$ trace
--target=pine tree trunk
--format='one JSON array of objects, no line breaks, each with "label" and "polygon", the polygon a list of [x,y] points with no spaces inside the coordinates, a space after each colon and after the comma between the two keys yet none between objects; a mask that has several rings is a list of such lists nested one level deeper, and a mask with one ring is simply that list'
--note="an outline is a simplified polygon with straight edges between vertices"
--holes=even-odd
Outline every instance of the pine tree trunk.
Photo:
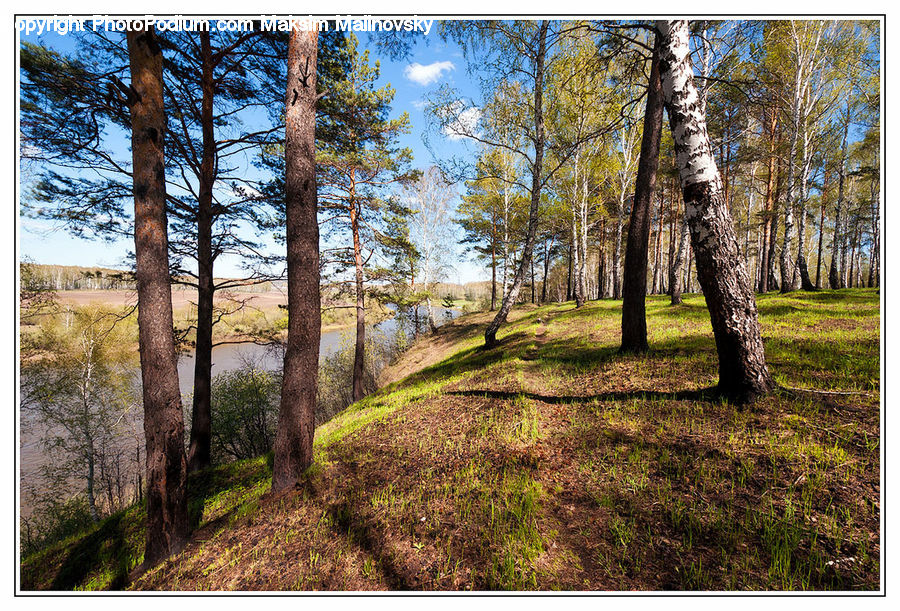
[{"label": "pine tree trunk", "polygon": [[536,238],[543,176],[543,159],[545,142],[543,114],[543,96],[544,64],[549,23],[545,20],[540,23],[538,46],[535,62],[534,99],[534,123],[535,127],[534,150],[534,162],[532,166],[532,177],[531,200],[528,223],[521,260],[508,294],[505,294],[500,310],[485,331],[485,348],[492,348],[497,344],[496,335],[501,325],[505,322],[511,308],[518,298],[525,274],[533,254],[534,243]]},{"label": "pine tree trunk", "polygon": [[690,60],[688,22],[682,21],[657,21],[662,38],[660,49],[660,70],[663,89],[675,146],[685,205],[685,216],[688,220],[699,278],[710,314],[719,358],[719,394],[738,402],[748,402],[771,391],[774,386],[767,369],[754,296],[723,195],[721,182],[711,150],[704,115],[698,111],[698,93],[694,85]]},{"label": "pine tree trunk", "polygon": [[214,282],[212,242],[212,211],[216,148],[213,120],[214,83],[210,35],[208,31],[199,33],[201,45],[201,110],[202,150],[197,217],[197,244],[198,280],[197,323],[195,347],[194,387],[188,465],[190,472],[195,472],[211,466],[211,384]]},{"label": "pine tree trunk", "polygon": [[622,338],[621,351],[640,352],[648,350],[646,318],[646,305],[648,256],[652,201],[656,183],[663,114],[663,104],[660,81],[659,58],[659,36],[657,34],[651,64],[640,155],[626,249],[623,284],[622,327]]},{"label": "pine tree trunk", "polygon": [[293,31],[289,37],[285,124],[285,190],[288,292],[288,334],[285,354],[280,406],[274,450],[272,491],[291,489],[302,480],[305,471],[312,463],[321,325],[319,258],[319,235],[317,219],[317,191],[315,167],[316,76],[318,42],[318,32]]},{"label": "pine tree trunk", "polygon": [[351,204],[351,230],[352,228],[355,274],[356,308],[356,331],[352,387],[352,397],[354,402],[360,401],[365,395],[364,377],[365,373],[365,311],[363,261],[362,254],[358,213],[356,202]]},{"label": "pine tree trunk", "polygon": [[149,567],[181,549],[189,538],[186,486],[187,467],[184,446],[184,431],[174,338],[168,258],[164,145],[166,125],[163,97],[163,58],[153,29],[144,32],[128,31],[127,38],[132,84],[137,97],[131,107],[135,230],[136,278],[139,308],[138,319],[147,466],[147,516],[144,564]]}]

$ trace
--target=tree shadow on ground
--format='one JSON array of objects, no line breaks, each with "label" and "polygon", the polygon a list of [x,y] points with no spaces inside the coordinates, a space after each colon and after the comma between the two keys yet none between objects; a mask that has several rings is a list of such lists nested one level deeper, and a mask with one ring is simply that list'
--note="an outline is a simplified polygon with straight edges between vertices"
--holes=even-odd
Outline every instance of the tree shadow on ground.
[{"label": "tree shadow on ground", "polygon": [[717,387],[707,387],[702,389],[667,392],[651,390],[617,391],[588,395],[547,395],[539,393],[520,391],[466,390],[446,391],[448,395],[480,397],[504,400],[512,400],[522,397],[551,404],[591,402],[604,402],[625,401],[638,399],[645,400],[709,401],[715,400],[719,398]]},{"label": "tree shadow on ground", "polygon": [[131,556],[128,552],[125,532],[124,511],[103,521],[95,532],[81,539],[68,553],[50,585],[49,590],[71,590],[76,587],[82,586],[89,575],[98,568],[98,558],[110,553],[116,555],[115,575],[109,587],[111,589],[120,589],[128,583],[129,564]]}]

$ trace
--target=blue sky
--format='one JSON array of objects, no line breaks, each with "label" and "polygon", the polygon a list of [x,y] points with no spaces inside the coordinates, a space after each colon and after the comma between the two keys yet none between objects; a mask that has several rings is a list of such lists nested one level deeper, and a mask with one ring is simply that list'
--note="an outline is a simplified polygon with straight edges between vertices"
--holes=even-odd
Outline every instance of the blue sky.
[{"label": "blue sky", "polygon": [[[371,58],[380,60],[381,70],[379,85],[390,83],[397,90],[391,112],[395,117],[405,111],[409,113],[412,132],[401,137],[401,144],[413,150],[415,167],[423,169],[435,163],[434,154],[424,145],[423,134],[428,126],[422,103],[424,95],[446,83],[467,97],[478,98],[478,90],[469,77],[462,51],[454,44],[440,40],[436,23],[429,35],[419,34],[407,58],[395,61],[383,56],[372,46],[370,38],[379,34],[359,34],[361,47],[369,48]],[[122,267],[126,254],[133,246],[128,239],[111,243],[77,238],[51,223],[22,217],[19,236],[20,256],[29,258],[39,263],[93,266]],[[454,269],[445,280],[451,282],[465,282],[488,279],[484,265],[467,260],[459,245],[453,245],[457,253]],[[50,32],[40,37],[22,34],[21,39],[41,43],[64,52],[74,48],[74,38]],[[442,136],[434,137],[430,141],[441,157],[464,154],[471,148]],[[240,275],[239,259],[222,257],[217,264],[216,276]],[[117,133],[115,148],[127,155],[127,136]],[[29,177],[26,171],[21,178],[22,186],[27,188]]]}]

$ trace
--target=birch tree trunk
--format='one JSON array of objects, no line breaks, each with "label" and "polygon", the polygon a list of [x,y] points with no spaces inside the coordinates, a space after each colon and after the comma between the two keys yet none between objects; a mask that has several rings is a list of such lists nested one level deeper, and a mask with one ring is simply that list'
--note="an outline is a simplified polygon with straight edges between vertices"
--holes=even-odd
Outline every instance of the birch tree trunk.
[{"label": "birch tree trunk", "polygon": [[794,270],[791,254],[791,245],[794,221],[793,212],[794,203],[795,163],[800,125],[800,115],[799,102],[795,100],[792,110],[792,122],[793,132],[787,162],[788,168],[786,182],[787,196],[785,204],[783,242],[780,257],[781,291],[782,294],[794,291]]},{"label": "birch tree trunk", "polygon": [[778,117],[777,107],[773,105],[768,111],[770,117],[766,124],[769,140],[769,153],[767,166],[768,172],[764,213],[762,245],[760,255],[758,282],[758,289],[760,293],[766,293],[770,288],[769,283],[770,257],[771,245],[774,239],[773,228],[775,216],[775,196],[777,177],[776,152],[777,137],[776,133]]},{"label": "birch tree trunk", "polygon": [[620,350],[628,352],[640,352],[648,350],[646,319],[646,305],[648,254],[652,203],[656,182],[663,113],[663,104],[660,81],[659,58],[659,35],[657,35],[652,56],[640,155],[626,250],[623,284],[622,327],[622,342]]},{"label": "birch tree trunk", "polygon": [[844,200],[844,188],[847,157],[847,142],[850,119],[850,109],[848,104],[841,147],[841,157],[838,172],[838,191],[836,205],[835,222],[831,253],[831,261],[829,271],[829,285],[833,289],[843,288],[842,275],[843,268],[841,258],[841,249],[843,228],[842,223],[842,211]]},{"label": "birch tree trunk", "polygon": [[285,192],[288,290],[288,332],[280,406],[274,450],[272,489],[278,491],[294,487],[312,463],[321,322],[319,274],[319,236],[317,218],[317,189],[315,167],[316,68],[317,64],[318,33],[314,30],[310,32],[292,31],[289,38],[285,123]]},{"label": "birch tree trunk", "polygon": [[682,215],[680,227],[677,252],[673,268],[671,282],[671,305],[679,305],[682,303],[683,281],[683,274],[684,264],[686,257],[686,251],[688,247],[689,233],[689,229],[687,219]]},{"label": "birch tree trunk", "polygon": [[798,202],[798,251],[796,265],[800,280],[801,289],[805,291],[816,290],[809,276],[806,252],[806,202],[808,191],[808,182],[812,157],[809,128],[804,121],[803,129],[802,166],[800,181],[800,188]]},{"label": "birch tree trunk", "polygon": [[138,319],[147,466],[147,516],[144,564],[149,567],[181,549],[189,537],[186,485],[187,466],[184,445],[184,428],[174,340],[170,281],[169,277],[164,148],[166,121],[163,99],[163,58],[154,30],[142,31],[127,31],[127,39],[132,83],[135,99],[131,106],[135,231],[136,278],[139,308]]},{"label": "birch tree trunk", "polygon": [[774,386],[767,369],[754,296],[722,191],[722,182],[717,170],[710,146],[705,117],[698,109],[699,96],[694,84],[689,55],[689,32],[687,20],[656,22],[662,38],[660,49],[660,71],[663,93],[670,121],[685,204],[685,215],[689,224],[692,244],[696,258],[698,275],[710,315],[719,358],[719,394],[740,403],[751,401],[771,391]]},{"label": "birch tree trunk", "polygon": [[497,344],[496,335],[500,327],[505,322],[513,304],[517,301],[525,276],[530,264],[536,237],[540,203],[541,189],[543,182],[543,159],[545,143],[543,112],[542,106],[543,102],[544,65],[546,52],[549,23],[545,20],[540,23],[538,38],[538,48],[535,60],[534,85],[534,125],[535,129],[534,148],[534,162],[532,166],[532,184],[528,223],[522,255],[509,292],[505,294],[499,311],[485,331],[485,348],[492,348]]}]

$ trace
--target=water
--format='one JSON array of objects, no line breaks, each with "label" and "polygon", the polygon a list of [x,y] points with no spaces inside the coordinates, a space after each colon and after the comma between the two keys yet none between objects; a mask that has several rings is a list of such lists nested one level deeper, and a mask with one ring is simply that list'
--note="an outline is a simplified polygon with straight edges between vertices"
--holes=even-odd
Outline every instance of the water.
[{"label": "water", "polygon": [[[276,348],[249,343],[219,345],[213,348],[212,359],[212,376],[240,368],[248,362],[268,370],[280,370],[283,362],[282,351]],[[40,479],[39,469],[49,461],[42,450],[41,439],[49,433],[41,423],[32,423],[32,426],[22,427],[20,437],[20,470],[22,483],[33,483]],[[355,329],[351,327],[322,333],[320,344],[320,359],[333,355],[343,345],[352,345]],[[190,396],[193,390],[194,360],[193,353],[179,357],[178,368],[179,383],[185,405],[190,407]],[[142,424],[142,414],[138,406],[129,420],[129,438],[122,441],[130,447],[140,446],[143,453]],[[391,337],[396,333],[400,323],[395,317],[372,326],[387,337]],[[448,310],[436,307],[434,311],[436,324],[440,325],[446,320],[448,312],[453,319],[461,313],[457,310]],[[22,515],[30,515],[31,509],[28,494],[20,496]],[[426,320],[426,308],[420,309],[420,319]],[[81,483],[73,481],[74,492]],[[27,414],[20,412],[24,423]]]}]

